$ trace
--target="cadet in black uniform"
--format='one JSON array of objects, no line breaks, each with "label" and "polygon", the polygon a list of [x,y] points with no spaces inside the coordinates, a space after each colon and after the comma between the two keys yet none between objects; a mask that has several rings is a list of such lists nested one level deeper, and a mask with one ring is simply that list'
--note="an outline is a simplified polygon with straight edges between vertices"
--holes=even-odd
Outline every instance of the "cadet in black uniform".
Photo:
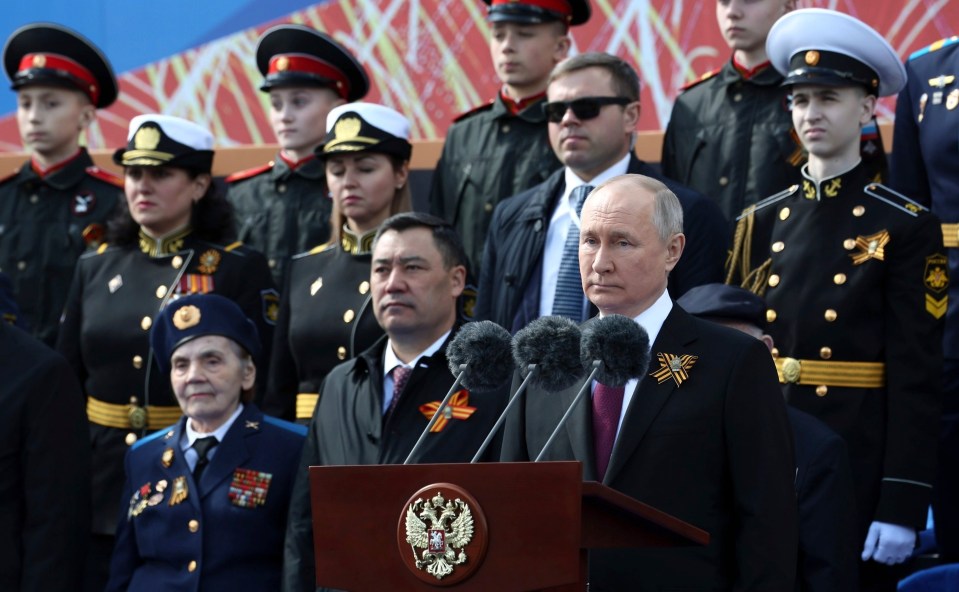
[{"label": "cadet in black uniform", "polygon": [[22,140],[31,157],[20,169],[9,174],[0,173],[0,270],[10,276],[24,321],[35,336],[52,346],[55,342],[58,324],[77,259],[88,246],[96,246],[102,240],[106,222],[113,212],[121,194],[122,180],[96,167],[85,149],[78,144],[81,132],[96,120],[96,109],[108,107],[117,97],[117,83],[109,62],[93,44],[75,32],[55,24],[30,24],[12,33],[3,51],[4,67],[18,96],[17,121]]},{"label": "cadet in black uniform", "polygon": [[905,84],[905,72],[894,50],[877,32],[850,16],[823,9],[804,9],[785,15],[771,28],[766,51],[791,88],[794,126],[810,155],[801,183],[746,210],[738,226],[728,279],[766,296],[768,329],[778,348],[777,364],[788,402],[820,419],[845,439],[849,451],[856,491],[861,548],[860,581],[863,590],[894,590],[898,574],[892,566],[905,560],[914,548],[916,533],[925,523],[934,472],[942,358],[941,343],[948,277],[938,220],[910,199],[872,181],[859,153],[859,129],[872,119],[877,97],[897,93]]},{"label": "cadet in black uniform", "polygon": [[270,94],[270,119],[280,150],[275,159],[266,165],[229,175],[226,180],[230,187],[228,197],[235,208],[239,240],[264,253],[272,270],[275,283],[283,287],[289,257],[329,240],[329,221],[332,205],[327,193],[322,164],[315,159],[314,152],[325,136],[327,115],[330,109],[345,102],[359,100],[368,92],[369,82],[365,71],[348,50],[326,35],[304,25],[286,24],[271,28],[260,38],[256,51],[257,66],[265,78],[260,90]]},{"label": "cadet in black uniform", "polygon": [[210,177],[213,154],[211,132],[189,121],[164,115],[142,115],[131,120],[128,146],[115,151],[114,160],[125,169],[126,206],[108,228],[108,243],[80,258],[56,345],[77,371],[86,396],[92,448],[93,536],[87,574],[87,590],[102,589],[106,579],[124,477],[123,460],[129,446],[146,433],[170,425],[180,417],[180,409],[170,392],[169,379],[154,368],[148,337],[153,318],[171,300],[190,293],[216,293],[236,301],[248,317],[256,320],[264,348],[271,345],[273,320],[279,300],[263,255],[235,243],[226,245],[232,234],[232,218],[229,203],[216,193]]},{"label": "cadet in black uniform", "polygon": [[267,413],[307,422],[312,416],[322,381],[333,367],[370,347],[383,333],[371,310],[370,269],[372,242],[380,223],[391,215],[410,210],[410,191],[407,183],[411,150],[409,120],[391,108],[369,103],[353,103],[334,108],[328,116],[329,132],[317,155],[325,163],[327,180],[334,202],[330,242],[293,258],[290,267],[289,283],[285,289],[276,333],[269,390],[264,408]]},{"label": "cadet in black uniform", "polygon": [[430,212],[449,221],[461,237],[471,262],[473,272],[478,279],[488,228],[496,205],[502,200],[537,185],[562,166],[551,149],[543,107],[548,77],[554,65],[567,57],[570,44],[568,28],[589,21],[591,9],[588,0],[483,0],[487,4],[490,29],[490,55],[496,74],[503,85],[495,99],[456,118],[447,133],[441,158],[433,174]]}]

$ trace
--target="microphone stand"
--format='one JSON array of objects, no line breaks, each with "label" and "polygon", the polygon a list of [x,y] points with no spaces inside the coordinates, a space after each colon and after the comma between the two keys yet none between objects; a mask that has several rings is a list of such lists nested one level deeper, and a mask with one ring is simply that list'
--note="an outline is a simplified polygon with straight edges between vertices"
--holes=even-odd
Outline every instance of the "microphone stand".
[{"label": "microphone stand", "polygon": [[460,385],[464,376],[467,372],[468,364],[461,364],[459,368],[459,372],[452,386],[444,398],[438,406],[436,411],[417,441],[403,464],[405,465],[410,464],[412,459],[423,445],[428,434],[437,421],[441,413],[446,409],[449,401]]},{"label": "microphone stand", "polygon": [[592,370],[582,387],[552,433],[534,462],[539,462],[567,422],[573,410],[583,398],[586,392],[590,390],[591,384],[602,364],[602,360],[594,360],[592,363]]},{"label": "microphone stand", "polygon": [[528,364],[528,371],[527,375],[509,401],[507,405],[470,462],[470,464],[477,463],[492,441],[495,435],[505,420],[510,410],[518,399],[520,394],[524,392],[531,380],[538,371],[538,364]]}]

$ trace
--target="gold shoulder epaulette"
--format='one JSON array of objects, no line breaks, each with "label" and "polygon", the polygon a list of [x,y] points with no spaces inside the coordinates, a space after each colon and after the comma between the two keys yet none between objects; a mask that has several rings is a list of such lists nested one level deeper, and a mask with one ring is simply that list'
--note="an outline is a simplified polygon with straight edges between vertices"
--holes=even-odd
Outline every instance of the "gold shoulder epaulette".
[{"label": "gold shoulder epaulette", "polygon": [[99,255],[106,251],[108,247],[108,243],[103,243],[97,248],[96,252],[98,256]]},{"label": "gold shoulder epaulette", "polygon": [[244,244],[240,241],[236,241],[224,247],[224,251],[227,252],[231,252],[242,246]]},{"label": "gold shoulder epaulette", "polygon": [[335,243],[331,242],[327,242],[319,245],[313,248],[308,251],[297,254],[292,257],[292,259],[296,259],[308,257],[328,250],[335,247]]},{"label": "gold shoulder epaulette", "polygon": [[744,209],[743,212],[735,219],[738,221],[753,213],[766,207],[772,205],[793,194],[798,190],[799,184],[795,184],[780,192],[766,198]]},{"label": "gold shoulder epaulette", "polygon": [[879,200],[914,217],[918,216],[918,214],[928,210],[925,206],[890,188],[880,183],[870,183],[863,189],[866,194]]}]

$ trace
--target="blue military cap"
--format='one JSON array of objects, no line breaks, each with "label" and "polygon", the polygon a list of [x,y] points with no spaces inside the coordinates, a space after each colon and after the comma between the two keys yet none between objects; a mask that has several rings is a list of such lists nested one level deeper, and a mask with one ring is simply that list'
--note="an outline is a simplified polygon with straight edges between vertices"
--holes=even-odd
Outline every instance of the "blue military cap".
[{"label": "blue military cap", "polygon": [[786,77],[782,85],[808,84],[832,86],[862,86],[871,94],[886,96],[898,93],[905,84],[906,74],[898,54],[882,36],[868,25],[850,15],[827,9],[809,8],[792,11],[778,19],[769,32],[766,43],[766,50],[773,67]]},{"label": "blue military cap", "polygon": [[711,283],[692,288],[677,300],[677,304],[687,312],[697,317],[709,319],[745,322],[761,329],[766,326],[766,303],[761,297],[743,288],[717,283]]},{"label": "blue military cap", "polygon": [[236,303],[222,296],[214,294],[194,294],[173,300],[158,314],[153,323],[150,338],[157,362],[162,372],[169,372],[171,356],[177,348],[196,338],[209,335],[216,335],[228,338],[240,345],[255,359],[260,355],[260,342],[255,324],[247,317]]}]

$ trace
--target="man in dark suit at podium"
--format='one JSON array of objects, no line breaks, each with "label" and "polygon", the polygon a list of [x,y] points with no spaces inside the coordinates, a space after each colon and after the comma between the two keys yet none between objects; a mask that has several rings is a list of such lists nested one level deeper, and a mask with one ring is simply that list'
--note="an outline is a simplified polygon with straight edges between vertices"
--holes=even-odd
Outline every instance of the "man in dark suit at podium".
[{"label": "man in dark suit at podium", "polygon": [[[682,209],[675,195],[661,182],[639,175],[624,175],[600,185],[584,203],[579,244],[579,264],[584,292],[602,315],[621,314],[635,319],[650,335],[652,362],[646,376],[633,378],[622,389],[594,383],[591,404],[582,403],[544,458],[548,460],[577,460],[583,463],[584,479],[598,481],[709,532],[709,546],[666,549],[604,549],[591,551],[589,577],[591,592],[616,590],[657,591],[666,589],[792,591],[796,568],[797,534],[793,452],[786,412],[772,359],[762,343],[739,332],[696,319],[674,304],[666,291],[668,276],[684,251]],[[522,405],[510,415],[504,436],[502,460],[521,461],[536,458],[582,381],[564,392],[547,394],[530,388]]]}]

